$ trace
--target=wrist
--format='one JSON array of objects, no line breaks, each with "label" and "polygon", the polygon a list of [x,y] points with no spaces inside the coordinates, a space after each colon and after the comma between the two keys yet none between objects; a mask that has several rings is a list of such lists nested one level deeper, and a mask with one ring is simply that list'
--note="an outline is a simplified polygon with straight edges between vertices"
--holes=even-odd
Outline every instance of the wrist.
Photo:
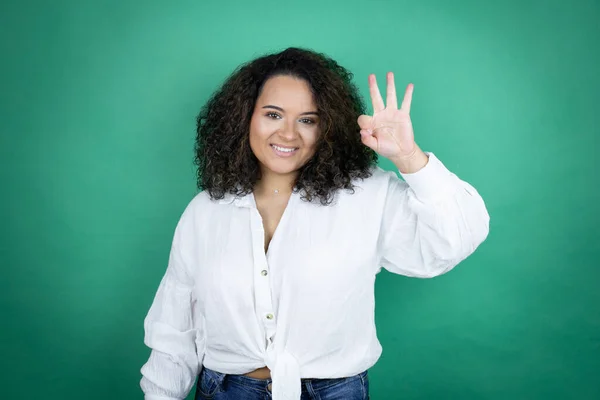
[{"label": "wrist", "polygon": [[402,174],[409,174],[414,173],[418,171],[424,167],[428,162],[428,156],[415,144],[414,151],[407,155],[395,157],[390,159]]}]

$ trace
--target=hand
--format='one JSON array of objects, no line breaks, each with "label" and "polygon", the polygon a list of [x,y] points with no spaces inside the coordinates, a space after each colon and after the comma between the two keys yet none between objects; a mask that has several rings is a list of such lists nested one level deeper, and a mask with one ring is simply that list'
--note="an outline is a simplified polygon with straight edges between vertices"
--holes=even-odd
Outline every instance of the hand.
[{"label": "hand", "polygon": [[[411,170],[422,168],[427,162],[427,157],[415,143],[412,123],[410,117],[410,109],[414,87],[412,83],[407,86],[400,110],[398,107],[393,72],[388,72],[387,77],[387,107],[383,101],[374,74],[369,75],[369,86],[374,112],[373,116],[361,115],[358,120],[362,142],[379,154],[393,161],[403,173],[401,166],[412,164]],[[415,158],[419,158],[415,169]]]}]

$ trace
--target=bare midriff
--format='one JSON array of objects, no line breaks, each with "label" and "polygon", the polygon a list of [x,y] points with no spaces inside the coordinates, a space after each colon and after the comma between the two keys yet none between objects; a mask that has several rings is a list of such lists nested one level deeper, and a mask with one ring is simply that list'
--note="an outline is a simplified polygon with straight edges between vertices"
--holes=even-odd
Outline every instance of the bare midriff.
[{"label": "bare midriff", "polygon": [[260,368],[245,374],[243,375],[253,378],[258,379],[262,379],[266,380],[271,378],[271,376],[269,368],[265,366],[265,367]]}]

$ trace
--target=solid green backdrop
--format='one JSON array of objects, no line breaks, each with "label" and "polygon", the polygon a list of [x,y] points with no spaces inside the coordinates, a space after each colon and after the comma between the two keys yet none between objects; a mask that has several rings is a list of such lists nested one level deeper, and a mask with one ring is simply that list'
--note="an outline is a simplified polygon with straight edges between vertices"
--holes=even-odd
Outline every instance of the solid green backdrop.
[{"label": "solid green backdrop", "polygon": [[192,156],[196,113],[206,99],[238,64],[267,52],[299,45],[327,53],[355,73],[355,80],[368,100],[367,75],[374,71],[382,83],[388,69],[395,72],[399,93],[409,81],[415,84],[412,113],[417,141],[423,149],[434,152],[454,173],[476,186],[487,203],[491,217],[491,234],[475,254],[447,275],[431,280],[409,279],[382,271],[376,285],[378,335],[385,351],[371,371],[371,399],[600,399],[600,287],[598,143],[600,131],[600,4],[596,1],[336,1],[268,2],[260,1],[8,0],[0,4],[0,90],[1,268],[1,399],[141,399],[139,370],[150,352],[143,344],[143,320],[166,266],[173,230],[181,212],[196,192]]}]

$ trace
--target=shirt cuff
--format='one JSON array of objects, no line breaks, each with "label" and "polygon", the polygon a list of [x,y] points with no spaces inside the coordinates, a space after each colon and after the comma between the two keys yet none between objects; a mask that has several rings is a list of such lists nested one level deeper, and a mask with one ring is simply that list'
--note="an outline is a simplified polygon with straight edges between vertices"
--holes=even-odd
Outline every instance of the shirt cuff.
[{"label": "shirt cuff", "polygon": [[453,193],[453,186],[454,176],[433,153],[426,152],[429,159],[427,164],[417,172],[401,174],[402,177],[409,186],[414,192],[420,201],[426,203],[431,203],[444,198]]}]

